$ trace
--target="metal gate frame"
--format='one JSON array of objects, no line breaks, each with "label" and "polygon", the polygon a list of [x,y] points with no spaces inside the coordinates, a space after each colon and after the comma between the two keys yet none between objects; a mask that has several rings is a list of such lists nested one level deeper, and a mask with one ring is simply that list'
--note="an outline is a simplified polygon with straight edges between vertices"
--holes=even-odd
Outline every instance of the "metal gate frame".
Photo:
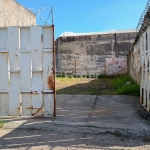
[{"label": "metal gate frame", "polygon": [[[149,112],[150,112],[150,27],[141,35],[140,39],[137,44],[136,44],[134,48],[139,49],[140,49],[140,56],[141,62],[140,66],[141,64],[142,74],[141,82],[140,95],[140,102],[145,109]],[[137,46],[141,45],[140,46],[140,47]]]},{"label": "metal gate frame", "polygon": [[54,32],[55,34],[55,29],[54,25],[52,25],[53,29],[53,62],[54,60],[53,65],[54,69],[53,67],[54,81],[54,117],[56,117],[56,56],[55,43],[55,37]]},{"label": "metal gate frame", "polygon": [[[54,25],[50,26],[31,26],[25,27],[27,26],[21,27],[0,27],[0,70],[0,82],[3,83],[0,87],[0,116],[18,116],[23,114],[23,110],[30,110],[30,112],[27,116],[31,115],[32,116],[43,116],[43,113],[47,116],[56,116],[56,100],[55,77],[55,73],[56,63],[55,52],[54,29]],[[21,42],[21,38],[24,39],[26,38],[24,45],[26,44],[25,49],[22,49]],[[27,85],[25,80],[26,78],[29,86],[31,84],[30,88],[23,88]],[[22,102],[22,108],[20,102],[21,96],[25,98]],[[23,74],[27,71],[27,77]],[[28,41],[30,41],[30,46],[27,45]],[[39,75],[41,81],[37,80]],[[51,41],[46,41],[46,39],[51,39]],[[39,66],[35,68],[37,62]],[[40,59],[36,62],[39,55]],[[31,96],[32,103],[30,100],[29,96]],[[47,57],[51,55],[51,59]],[[48,77],[47,79],[43,77],[45,76]],[[30,39],[27,39],[28,35]],[[44,47],[44,43],[46,46],[48,47]],[[48,46],[46,45],[51,45],[52,47]],[[42,59],[46,57],[48,59]],[[26,85],[22,87],[22,84]],[[49,84],[52,84],[50,88]],[[53,104],[55,106],[49,106]],[[46,66],[43,64],[47,63]],[[4,78],[6,80],[3,82]],[[52,107],[50,112],[50,107]],[[32,109],[32,114],[30,113]],[[49,36],[52,35],[52,38]],[[45,38],[45,42],[43,41]],[[30,81],[28,80],[30,77]],[[43,108],[45,108],[43,112]],[[50,73],[51,68],[51,75]]]}]

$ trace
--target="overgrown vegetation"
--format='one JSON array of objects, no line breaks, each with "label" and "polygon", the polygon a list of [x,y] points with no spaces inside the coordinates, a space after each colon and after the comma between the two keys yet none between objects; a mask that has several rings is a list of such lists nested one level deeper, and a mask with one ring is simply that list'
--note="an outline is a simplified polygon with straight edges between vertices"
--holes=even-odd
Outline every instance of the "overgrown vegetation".
[{"label": "overgrown vegetation", "polygon": [[140,86],[131,78],[127,75],[123,75],[118,77],[117,77],[112,80],[111,83],[114,88],[115,88],[116,92],[116,94],[121,95],[134,95],[139,96],[140,94]]},{"label": "overgrown vegetation", "polygon": [[1,129],[4,124],[4,121],[1,121],[0,119],[0,127]]},{"label": "overgrown vegetation", "polygon": [[57,78],[56,80],[57,94],[73,94],[92,95],[134,95],[139,96],[140,92],[140,86],[131,78],[127,75],[113,76],[100,75],[98,78],[99,79],[89,78],[67,78],[61,77],[63,78]]}]

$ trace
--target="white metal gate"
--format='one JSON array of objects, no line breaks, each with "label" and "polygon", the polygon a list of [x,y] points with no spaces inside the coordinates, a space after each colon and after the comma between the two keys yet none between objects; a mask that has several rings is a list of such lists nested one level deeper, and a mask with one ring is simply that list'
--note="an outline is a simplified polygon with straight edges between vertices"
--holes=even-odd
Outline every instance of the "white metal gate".
[{"label": "white metal gate", "polygon": [[[141,65],[142,71],[141,88],[140,99],[141,103],[145,109],[149,112],[150,112],[150,27],[141,35],[143,36],[141,36],[139,41],[135,47],[136,48],[138,48],[138,45],[140,45],[140,49]],[[139,43],[141,44],[138,44]]]},{"label": "white metal gate", "polygon": [[32,26],[30,27],[6,27],[0,28],[0,115],[3,116],[21,116],[19,115],[26,116],[56,116],[55,107],[55,66],[54,35],[54,26]]}]

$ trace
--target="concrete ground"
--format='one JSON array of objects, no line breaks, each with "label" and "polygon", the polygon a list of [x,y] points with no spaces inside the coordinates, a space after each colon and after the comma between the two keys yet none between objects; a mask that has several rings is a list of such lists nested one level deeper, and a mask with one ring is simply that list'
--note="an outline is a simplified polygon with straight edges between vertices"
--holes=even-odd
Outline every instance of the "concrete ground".
[{"label": "concrete ground", "polygon": [[132,96],[104,96],[64,95],[57,95],[57,118],[18,118],[6,119],[5,118],[6,122],[2,129],[0,129],[0,149],[41,149],[64,150],[70,150],[101,149],[107,150],[118,149],[139,149],[143,150],[150,149],[150,116],[140,104],[139,99]]}]

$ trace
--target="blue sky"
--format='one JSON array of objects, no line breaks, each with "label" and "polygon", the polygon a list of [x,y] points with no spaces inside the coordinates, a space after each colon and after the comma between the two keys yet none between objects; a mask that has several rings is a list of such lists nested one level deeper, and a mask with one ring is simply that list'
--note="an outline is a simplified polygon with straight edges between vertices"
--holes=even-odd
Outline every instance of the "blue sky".
[{"label": "blue sky", "polygon": [[[65,32],[76,32],[80,33],[89,32],[98,32],[112,30],[134,29],[135,29],[137,25],[140,18],[140,16],[144,9],[148,1],[149,0],[17,0],[19,3],[28,8],[31,8],[40,9],[44,7],[53,7],[54,13],[55,34],[55,38],[56,38],[60,35]],[[46,18],[48,16],[42,16]]]}]

